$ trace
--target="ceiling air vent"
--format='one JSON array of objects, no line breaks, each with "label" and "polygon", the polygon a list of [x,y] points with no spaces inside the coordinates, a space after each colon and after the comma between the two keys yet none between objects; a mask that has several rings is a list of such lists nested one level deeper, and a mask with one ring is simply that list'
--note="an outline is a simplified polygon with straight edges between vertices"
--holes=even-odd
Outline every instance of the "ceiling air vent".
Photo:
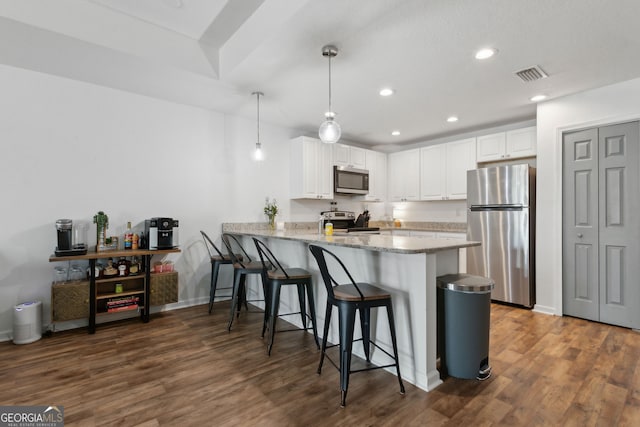
[{"label": "ceiling air vent", "polygon": [[548,77],[548,75],[538,66],[534,66],[515,72],[515,75],[525,82],[530,82],[534,81]]}]

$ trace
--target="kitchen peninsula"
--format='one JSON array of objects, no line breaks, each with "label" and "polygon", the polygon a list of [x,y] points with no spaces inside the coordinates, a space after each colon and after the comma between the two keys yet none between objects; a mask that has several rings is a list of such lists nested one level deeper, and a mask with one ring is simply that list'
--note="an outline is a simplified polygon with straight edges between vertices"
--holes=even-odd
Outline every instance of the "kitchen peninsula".
[{"label": "kitchen peninsula", "polygon": [[[356,281],[365,281],[383,288],[392,294],[401,372],[404,379],[427,391],[432,390],[442,383],[436,364],[437,321],[436,276],[458,272],[458,252],[460,248],[479,246],[480,242],[380,234],[369,234],[341,236],[324,236],[311,229],[295,229],[277,230],[261,229],[248,224],[225,223],[222,231],[245,237],[243,244],[250,252],[255,253],[251,237],[258,237],[265,241],[279,259],[287,266],[304,268],[312,272],[315,284],[318,324],[323,325],[326,300],[326,292],[316,263],[308,249],[308,243],[325,247],[336,254],[345,264]],[[386,315],[382,313],[372,314],[372,335],[377,343],[387,349],[391,348]],[[293,292],[281,295],[282,312],[292,312],[298,310],[297,295]],[[371,354],[373,363],[380,364],[387,360],[382,352],[375,351]],[[338,342],[337,327],[329,330],[329,342]],[[361,345],[354,345],[354,355],[363,356]],[[257,289],[257,282],[248,282],[249,286]],[[287,320],[295,323],[297,318],[293,316]]]}]

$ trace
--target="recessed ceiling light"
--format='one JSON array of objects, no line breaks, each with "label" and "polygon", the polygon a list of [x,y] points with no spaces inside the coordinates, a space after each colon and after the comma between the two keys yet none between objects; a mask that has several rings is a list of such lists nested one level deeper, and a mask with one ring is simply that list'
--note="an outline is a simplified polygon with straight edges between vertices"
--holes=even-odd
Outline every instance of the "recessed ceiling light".
[{"label": "recessed ceiling light", "polygon": [[400,135],[400,131],[399,130],[395,130],[391,132],[391,135],[394,136],[398,136]]},{"label": "recessed ceiling light", "polygon": [[458,117],[456,116],[451,116],[447,118],[447,122],[451,123],[456,122],[458,121]]},{"label": "recessed ceiling light", "polygon": [[485,48],[478,50],[475,55],[475,58],[479,60],[487,59],[493,56],[497,53],[497,50],[493,48]]},{"label": "recessed ceiling light", "polygon": [[391,95],[394,93],[393,89],[389,88],[384,88],[379,91],[380,96],[386,97]]},{"label": "recessed ceiling light", "polygon": [[547,96],[542,94],[538,94],[540,95],[536,95],[530,98],[530,101],[534,102],[538,102],[543,100],[546,99]]}]

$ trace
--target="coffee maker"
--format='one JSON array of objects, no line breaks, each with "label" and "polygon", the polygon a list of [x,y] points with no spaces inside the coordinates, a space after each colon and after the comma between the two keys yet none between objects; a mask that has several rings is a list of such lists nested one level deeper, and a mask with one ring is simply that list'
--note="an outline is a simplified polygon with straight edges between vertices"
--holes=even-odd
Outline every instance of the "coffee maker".
[{"label": "coffee maker", "polygon": [[57,239],[57,246],[55,252],[57,256],[62,256],[83,255],[87,253],[86,236],[86,225],[82,223],[74,226],[72,219],[60,219],[56,221]]},{"label": "coffee maker", "polygon": [[179,221],[174,219],[163,217],[155,217],[150,219],[145,220],[145,233],[148,239],[148,249],[170,249],[179,246],[178,231]]}]

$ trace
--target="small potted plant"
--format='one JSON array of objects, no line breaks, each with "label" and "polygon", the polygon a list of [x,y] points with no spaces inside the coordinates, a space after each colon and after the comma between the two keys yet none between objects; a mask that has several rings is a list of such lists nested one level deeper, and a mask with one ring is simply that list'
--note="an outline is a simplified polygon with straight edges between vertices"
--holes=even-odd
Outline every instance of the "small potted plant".
[{"label": "small potted plant", "polygon": [[266,197],[265,202],[264,210],[264,214],[268,216],[269,224],[271,230],[275,230],[275,219],[278,213],[278,207],[275,197],[271,203],[269,197]]}]

